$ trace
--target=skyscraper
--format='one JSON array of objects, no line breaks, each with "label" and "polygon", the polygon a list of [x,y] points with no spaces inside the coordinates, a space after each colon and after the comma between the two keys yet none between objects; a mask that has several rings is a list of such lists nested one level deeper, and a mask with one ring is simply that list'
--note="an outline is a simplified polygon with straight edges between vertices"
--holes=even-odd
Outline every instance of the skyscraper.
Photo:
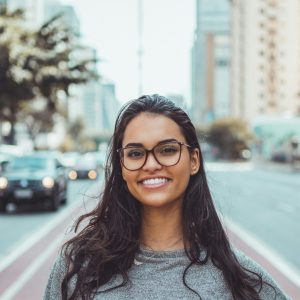
[{"label": "skyscraper", "polygon": [[196,24],[195,37],[192,52],[191,66],[192,72],[192,117],[195,123],[199,123],[212,120],[216,118],[228,115],[230,111],[229,91],[230,65],[229,61],[230,55],[230,45],[229,41],[230,27],[230,6],[227,0],[196,0]]},{"label": "skyscraper", "polygon": [[0,9],[1,7],[2,6],[6,6],[7,4],[7,0],[0,0]]},{"label": "skyscraper", "polygon": [[234,115],[253,121],[256,118],[266,116],[295,116],[300,114],[300,2],[295,0],[287,0],[283,1],[277,0],[253,0],[249,1],[235,0],[231,2],[232,14],[232,47],[232,108]]}]

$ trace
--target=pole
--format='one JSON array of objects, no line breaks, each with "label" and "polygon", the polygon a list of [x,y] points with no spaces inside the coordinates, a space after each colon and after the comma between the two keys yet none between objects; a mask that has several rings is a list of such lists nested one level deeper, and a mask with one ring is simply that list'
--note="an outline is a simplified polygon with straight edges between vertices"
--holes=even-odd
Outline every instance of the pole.
[{"label": "pole", "polygon": [[143,66],[142,62],[143,54],[143,0],[138,0],[138,93],[140,97],[143,93]]}]

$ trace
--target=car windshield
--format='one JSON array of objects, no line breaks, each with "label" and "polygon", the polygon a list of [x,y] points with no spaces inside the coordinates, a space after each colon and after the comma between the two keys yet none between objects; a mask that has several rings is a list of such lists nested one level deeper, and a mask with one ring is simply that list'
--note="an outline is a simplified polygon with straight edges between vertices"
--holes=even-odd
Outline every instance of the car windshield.
[{"label": "car windshield", "polygon": [[84,157],[82,158],[78,160],[77,159],[76,166],[79,167],[88,167],[92,168],[95,167],[96,163],[96,161],[91,157]]},{"label": "car windshield", "polygon": [[10,162],[7,168],[7,170],[41,170],[45,169],[49,167],[49,160],[45,158],[39,157],[19,157]]}]

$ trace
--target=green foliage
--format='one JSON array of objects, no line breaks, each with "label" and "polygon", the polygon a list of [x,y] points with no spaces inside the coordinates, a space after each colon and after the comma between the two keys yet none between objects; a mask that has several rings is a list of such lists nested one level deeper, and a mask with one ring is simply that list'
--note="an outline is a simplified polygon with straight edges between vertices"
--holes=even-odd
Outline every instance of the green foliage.
[{"label": "green foliage", "polygon": [[[29,118],[29,124],[32,117],[36,121],[42,122],[46,120],[47,126],[47,130],[53,123],[53,119],[57,113],[66,116],[66,109],[62,109],[62,98],[66,99],[70,85],[84,83],[92,79],[97,79],[98,77],[95,67],[96,62],[92,50],[79,44],[75,36],[70,29],[64,22],[63,16],[59,15],[54,17],[37,29],[32,29],[26,26],[23,11],[19,10],[13,12],[9,12],[4,8],[0,10],[0,120],[5,120],[10,122],[12,126],[11,139],[13,143],[14,127],[15,123],[19,120]],[[32,103],[36,97],[42,99],[45,103],[42,110],[36,110]],[[35,127],[42,131],[45,126],[40,125]],[[66,97],[59,97],[64,93]]]},{"label": "green foliage", "polygon": [[219,151],[219,158],[230,159],[240,159],[242,150],[248,149],[250,144],[253,140],[253,136],[245,122],[239,119],[231,118],[222,118],[212,123],[208,131],[208,142],[216,147]]},{"label": "green foliage", "polygon": [[34,96],[33,90],[34,82],[34,74],[27,68],[26,63],[28,58],[35,49],[32,45],[32,32],[24,28],[23,23],[24,21],[23,12],[19,10],[12,13],[8,13],[5,8],[0,11],[0,118],[12,122],[14,122],[16,118],[16,114],[19,109],[20,101],[24,101],[32,99]]},{"label": "green foliage", "polygon": [[209,127],[204,125],[196,125],[195,128],[197,137],[200,143],[201,142],[205,142],[207,139],[207,138]]}]

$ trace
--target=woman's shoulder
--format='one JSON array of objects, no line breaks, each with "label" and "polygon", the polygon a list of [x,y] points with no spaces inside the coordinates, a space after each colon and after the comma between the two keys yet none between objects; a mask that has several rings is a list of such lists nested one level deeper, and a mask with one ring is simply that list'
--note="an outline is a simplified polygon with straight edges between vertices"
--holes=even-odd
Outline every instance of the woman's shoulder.
[{"label": "woman's shoulder", "polygon": [[49,276],[48,281],[44,295],[44,300],[56,300],[61,299],[61,284],[65,275],[67,271],[67,265],[64,254],[62,250],[56,259]]},{"label": "woman's shoulder", "polygon": [[261,298],[264,299],[274,299],[285,300],[290,299],[281,289],[278,284],[266,270],[260,265],[248,256],[241,251],[237,249],[233,249],[233,251],[238,261],[242,267],[248,270],[261,276],[262,279],[264,283],[262,289],[260,293]]}]

